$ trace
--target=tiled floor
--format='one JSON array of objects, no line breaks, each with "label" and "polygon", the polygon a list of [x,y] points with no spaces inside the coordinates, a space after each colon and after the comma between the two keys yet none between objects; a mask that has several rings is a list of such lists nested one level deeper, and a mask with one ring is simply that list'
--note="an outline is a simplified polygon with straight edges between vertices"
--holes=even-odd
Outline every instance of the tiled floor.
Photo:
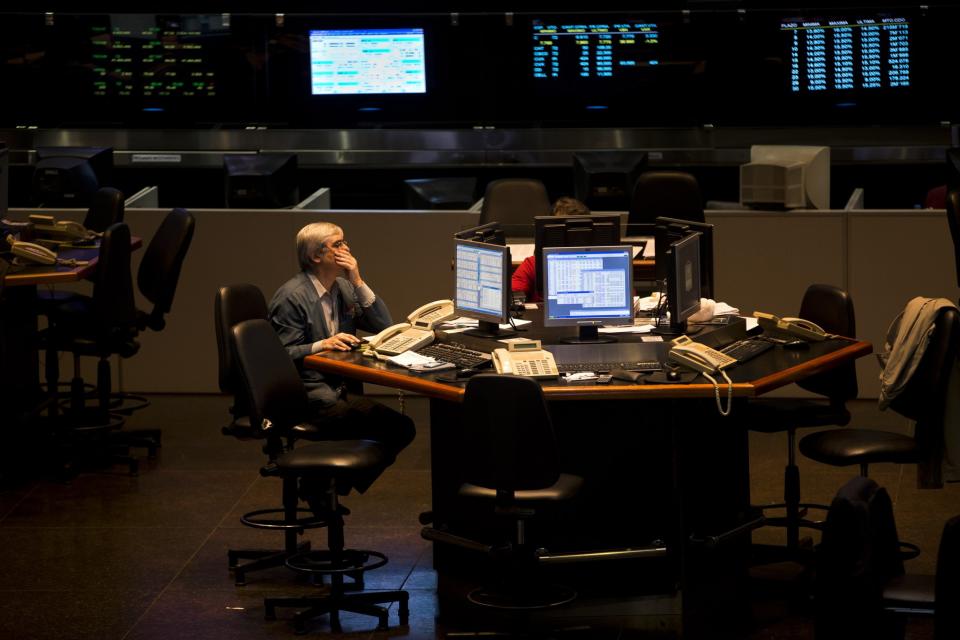
[{"label": "tiled floor", "polygon": [[[263,620],[263,595],[295,594],[316,590],[282,567],[250,575],[247,586],[235,587],[226,567],[226,550],[231,547],[276,546],[278,534],[248,529],[238,522],[241,513],[277,503],[279,482],[257,475],[263,458],[257,443],[237,441],[220,435],[230,401],[220,396],[155,396],[151,407],[135,416],[131,426],[160,425],[164,431],[162,456],[143,465],[139,477],[129,477],[120,466],[109,472],[83,473],[67,484],[42,479],[26,480],[0,488],[0,638],[69,638],[73,640],[151,639],[288,638],[293,634],[288,611],[281,611],[278,621]],[[435,576],[431,569],[430,545],[419,537],[418,514],[430,507],[429,432],[426,402],[412,398],[406,407],[418,424],[418,439],[365,495],[344,499],[352,511],[347,520],[347,542],[383,551],[391,558],[388,566],[368,574],[367,583],[372,588],[405,588],[411,595],[410,626],[375,635],[373,618],[344,614],[344,638],[386,637],[429,638],[444,636],[435,629]],[[902,538],[919,543],[925,552],[908,566],[911,572],[932,572],[941,528],[947,518],[960,512],[960,485],[937,491],[915,490],[912,467],[877,467],[872,475],[892,493]],[[783,434],[751,436],[752,489],[755,503],[779,499],[786,440]],[[774,598],[757,599],[755,639],[812,638],[811,627],[803,607],[788,606]],[[826,503],[853,471],[837,470],[800,460],[804,500]],[[903,429],[897,416],[876,413],[872,403],[855,403],[856,424]],[[909,638],[927,638],[930,628],[922,622],[911,626]],[[306,534],[317,547],[324,543],[324,529]],[[312,630],[327,635],[330,629],[323,619]],[[615,631],[602,637],[627,638],[638,634]],[[757,537],[776,538],[766,530]],[[390,624],[397,625],[394,608]]]}]

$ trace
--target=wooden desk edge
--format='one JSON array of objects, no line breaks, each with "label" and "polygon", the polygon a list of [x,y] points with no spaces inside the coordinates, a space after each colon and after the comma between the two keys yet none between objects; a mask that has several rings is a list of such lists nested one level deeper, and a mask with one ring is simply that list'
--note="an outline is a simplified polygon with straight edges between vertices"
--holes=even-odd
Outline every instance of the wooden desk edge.
[{"label": "wooden desk edge", "polygon": [[753,382],[756,394],[760,395],[807,377],[823,372],[836,366],[838,361],[854,361],[863,356],[869,355],[873,351],[871,343],[864,341],[853,341],[846,346],[824,355],[812,359],[795,366],[758,379]]}]

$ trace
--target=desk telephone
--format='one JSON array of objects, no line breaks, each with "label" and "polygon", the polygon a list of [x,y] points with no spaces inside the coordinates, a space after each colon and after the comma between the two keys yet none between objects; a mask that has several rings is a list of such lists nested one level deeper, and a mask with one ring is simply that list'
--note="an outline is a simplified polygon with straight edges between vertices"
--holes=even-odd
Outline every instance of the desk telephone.
[{"label": "desk telephone", "polygon": [[89,230],[79,222],[63,220],[57,222],[52,216],[46,215],[34,214],[28,216],[29,221],[34,224],[34,231],[36,235],[47,236],[55,240],[80,241],[93,240],[98,234]]},{"label": "desk telephone", "polygon": [[[672,340],[672,346],[668,354],[668,360],[691,368],[700,372],[713,384],[718,411],[723,416],[728,416],[732,407],[733,384],[724,370],[738,361],[734,358],[700,343],[695,342],[686,335],[682,335]],[[723,407],[720,399],[719,384],[713,376],[718,374],[723,377],[727,384],[727,407]]]},{"label": "desk telephone", "polygon": [[455,315],[453,302],[449,300],[438,300],[419,307],[407,317],[408,322],[392,325],[374,336],[367,338],[368,345],[378,353],[390,356],[398,355],[409,350],[416,350],[433,342],[434,338],[433,327]]},{"label": "desk telephone", "polygon": [[766,331],[784,332],[811,341],[823,341],[831,336],[815,323],[801,318],[781,318],[772,314],[756,311],[752,314],[757,318],[759,326]]},{"label": "desk telephone", "polygon": [[495,349],[492,353],[493,363],[498,373],[516,375],[538,379],[558,377],[559,373],[553,354],[548,351],[542,349],[541,341],[537,340],[530,341],[519,341],[508,343],[508,349],[501,348]]},{"label": "desk telephone", "polygon": [[686,335],[682,335],[672,341],[672,347],[668,354],[668,360],[691,368],[697,371],[713,374],[738,362],[733,357],[694,341]]},{"label": "desk telephone", "polygon": [[46,265],[53,265],[57,263],[57,253],[48,248],[37,244],[15,240],[12,235],[7,235],[7,241],[11,247],[11,251],[13,255],[25,261],[32,263]]}]

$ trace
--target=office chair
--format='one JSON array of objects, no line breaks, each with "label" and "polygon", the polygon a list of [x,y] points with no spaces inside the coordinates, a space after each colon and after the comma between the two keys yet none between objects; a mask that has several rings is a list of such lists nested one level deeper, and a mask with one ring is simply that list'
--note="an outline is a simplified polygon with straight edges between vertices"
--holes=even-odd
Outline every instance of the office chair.
[{"label": "office chair", "polygon": [[[195,228],[195,217],[183,208],[175,208],[168,213],[157,229],[146,249],[137,272],[137,286],[142,296],[154,306],[150,311],[137,310],[137,324],[140,331],[148,329],[159,332],[165,328],[165,317],[170,311],[184,261],[192,240]],[[145,397],[118,391],[111,396],[112,407],[115,412],[128,415],[149,405],[149,401]],[[156,430],[155,435],[158,447],[160,442],[160,430]]]},{"label": "office chair", "polygon": [[495,608],[548,608],[566,603],[576,598],[576,592],[566,587],[542,583],[536,576],[537,555],[541,550],[527,538],[527,524],[541,511],[567,504],[577,496],[583,483],[582,477],[560,472],[559,452],[551,418],[540,385],[531,379],[517,376],[486,374],[471,378],[466,387],[463,409],[463,483],[459,489],[460,501],[498,520],[512,532],[510,539],[487,544],[460,537],[429,526],[422,531],[423,538],[488,553],[495,561],[495,584],[485,585],[469,593],[468,599],[475,604]]},{"label": "office chair", "polygon": [[378,551],[345,549],[343,516],[348,512],[339,505],[338,494],[348,494],[354,479],[373,469],[387,465],[390,455],[381,444],[366,440],[336,440],[307,445],[284,451],[283,438],[290,438],[294,429],[307,422],[310,414],[307,394],[296,368],[270,324],[265,319],[251,319],[232,327],[237,367],[248,399],[252,423],[263,430],[270,450],[278,453],[275,459],[262,468],[261,475],[282,477],[285,485],[294,487],[294,491],[285,495],[285,508],[291,518],[295,517],[297,506],[296,486],[298,481],[309,480],[312,487],[323,493],[327,510],[321,515],[328,520],[328,549],[296,554],[285,561],[291,569],[313,576],[330,576],[329,590],[317,596],[285,598],[271,597],[264,600],[267,619],[274,619],[278,607],[308,607],[294,616],[297,633],[305,633],[307,623],[318,616],[329,614],[332,630],[341,631],[339,616],[341,610],[378,617],[378,629],[387,629],[387,610],[377,604],[399,602],[400,625],[408,623],[408,594],[401,590],[346,593],[343,576],[370,571],[387,563],[387,557]]},{"label": "office chair", "polygon": [[534,216],[551,215],[551,204],[545,187],[541,181],[532,179],[500,179],[491,182],[487,185],[480,214],[479,224],[497,221],[504,225],[532,225]]},{"label": "office chair", "polygon": [[954,247],[955,267],[958,285],[960,287],[960,189],[951,189],[948,193],[946,199],[946,211],[947,219]]},{"label": "office chair", "polygon": [[[762,506],[761,510],[784,509],[784,517],[766,517],[764,525],[784,527],[786,531],[786,546],[770,548],[757,545],[755,551],[798,560],[808,555],[800,549],[800,527],[818,528],[818,523],[804,518],[807,508],[827,509],[826,505],[801,503],[799,469],[796,463],[796,429],[847,425],[851,419],[845,403],[857,396],[858,388],[855,365],[850,363],[797,382],[798,386],[821,396],[820,398],[793,398],[753,399],[747,405],[747,427],[752,430],[767,433],[787,432],[787,463],[784,470],[784,502]],[[812,321],[829,333],[852,337],[856,332],[854,306],[849,293],[830,285],[814,284],[807,288],[801,303],[799,316]]]},{"label": "office chair", "polygon": [[659,171],[642,173],[634,185],[629,209],[628,224],[643,223],[653,223],[657,217],[663,216],[699,222],[705,222],[702,196],[696,178],[689,173],[670,171]]},{"label": "office chair", "polygon": [[[798,447],[805,457],[833,466],[859,465],[861,475],[867,477],[870,464],[884,462],[899,464],[925,464],[937,470],[943,450],[944,411],[947,400],[949,375],[956,362],[960,340],[960,312],[950,307],[941,310],[925,351],[913,374],[900,394],[891,401],[890,408],[916,423],[913,436],[871,429],[853,429],[829,430],[805,436]],[[936,477],[933,482],[939,485],[940,479]]]},{"label": "office chair", "polygon": [[[90,205],[83,221],[83,226],[89,230],[101,233],[111,225],[123,221],[125,208],[123,207],[125,202],[123,193],[113,187],[102,187],[94,193]],[[55,289],[42,289],[37,291],[38,313],[48,315],[56,306],[81,294],[71,291]]]},{"label": "office chair", "polygon": [[[139,349],[130,265],[130,232],[125,223],[116,223],[108,228],[102,235],[92,297],[82,296],[59,305],[50,315],[50,325],[42,336],[46,343],[47,379],[55,404],[58,382],[57,350],[73,352],[74,366],[70,410],[63,416],[55,419],[56,438],[65,455],[63,467],[67,473],[72,472],[73,464],[82,453],[103,452],[119,447],[146,446],[152,455],[156,452],[152,440],[140,440],[140,433],[135,431],[122,435],[117,432],[123,425],[124,419],[110,411],[110,357],[115,354],[125,358],[133,356]],[[96,394],[98,399],[96,406],[90,411],[84,411],[83,381],[80,374],[80,359],[83,355],[98,357]],[[124,454],[112,458],[129,464],[131,475],[136,475],[138,465],[136,459]]]},{"label": "office chair", "polygon": [[[253,440],[264,442],[266,434],[258,425],[251,424],[249,401],[237,364],[231,331],[234,326],[246,320],[257,319],[267,320],[267,303],[259,288],[251,284],[237,284],[219,288],[215,298],[214,314],[218,353],[218,377],[220,390],[233,396],[233,404],[230,408],[232,419],[230,424],[222,428],[222,433],[240,440]],[[252,511],[241,516],[241,523],[254,528],[284,531],[284,549],[228,549],[228,565],[233,574],[237,587],[246,584],[246,575],[251,572],[283,565],[290,556],[310,549],[309,541],[298,542],[298,537],[305,529],[326,526],[326,521],[313,515],[309,510],[296,508],[291,511],[283,507]],[[314,437],[300,424],[291,429],[286,444],[264,443],[269,462],[273,463],[282,452],[292,447],[295,439]],[[297,488],[295,479],[284,479],[282,491],[284,504],[297,501]]]}]

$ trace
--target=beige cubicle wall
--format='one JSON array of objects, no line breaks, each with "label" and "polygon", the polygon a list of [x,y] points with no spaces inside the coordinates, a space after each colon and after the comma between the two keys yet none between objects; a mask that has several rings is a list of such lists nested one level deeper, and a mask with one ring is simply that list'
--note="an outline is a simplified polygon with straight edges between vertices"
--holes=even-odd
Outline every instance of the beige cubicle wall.
[{"label": "beige cubicle wall", "polygon": [[[186,261],[166,330],[141,334],[141,353],[118,364],[117,382],[126,390],[148,392],[217,392],[216,353],[212,301],[218,285],[248,281],[259,286],[268,296],[297,269],[293,243],[297,230],[310,221],[329,220],[341,225],[360,262],[363,276],[385,300],[397,321],[425,301],[452,296],[452,233],[477,223],[476,211],[375,211],[192,210],[197,220],[196,235]],[[707,220],[715,225],[716,296],[747,313],[760,309],[782,315],[796,315],[805,287],[815,282],[837,285],[850,291],[855,302],[859,338],[871,341],[878,350],[891,320],[914,295],[959,298],[950,235],[943,210],[795,211],[791,212],[707,211]],[[130,208],[125,215],[133,233],[148,242],[167,210]],[[859,360],[860,397],[877,397],[879,369],[873,357]],[[82,219],[82,210],[56,213],[66,219]],[[143,251],[134,252],[132,268],[137,269]],[[26,210],[11,210],[12,217],[26,216]],[[149,304],[138,295],[138,305],[146,310]],[[796,395],[796,387],[781,392]],[[92,379],[94,368],[85,367]]]}]

